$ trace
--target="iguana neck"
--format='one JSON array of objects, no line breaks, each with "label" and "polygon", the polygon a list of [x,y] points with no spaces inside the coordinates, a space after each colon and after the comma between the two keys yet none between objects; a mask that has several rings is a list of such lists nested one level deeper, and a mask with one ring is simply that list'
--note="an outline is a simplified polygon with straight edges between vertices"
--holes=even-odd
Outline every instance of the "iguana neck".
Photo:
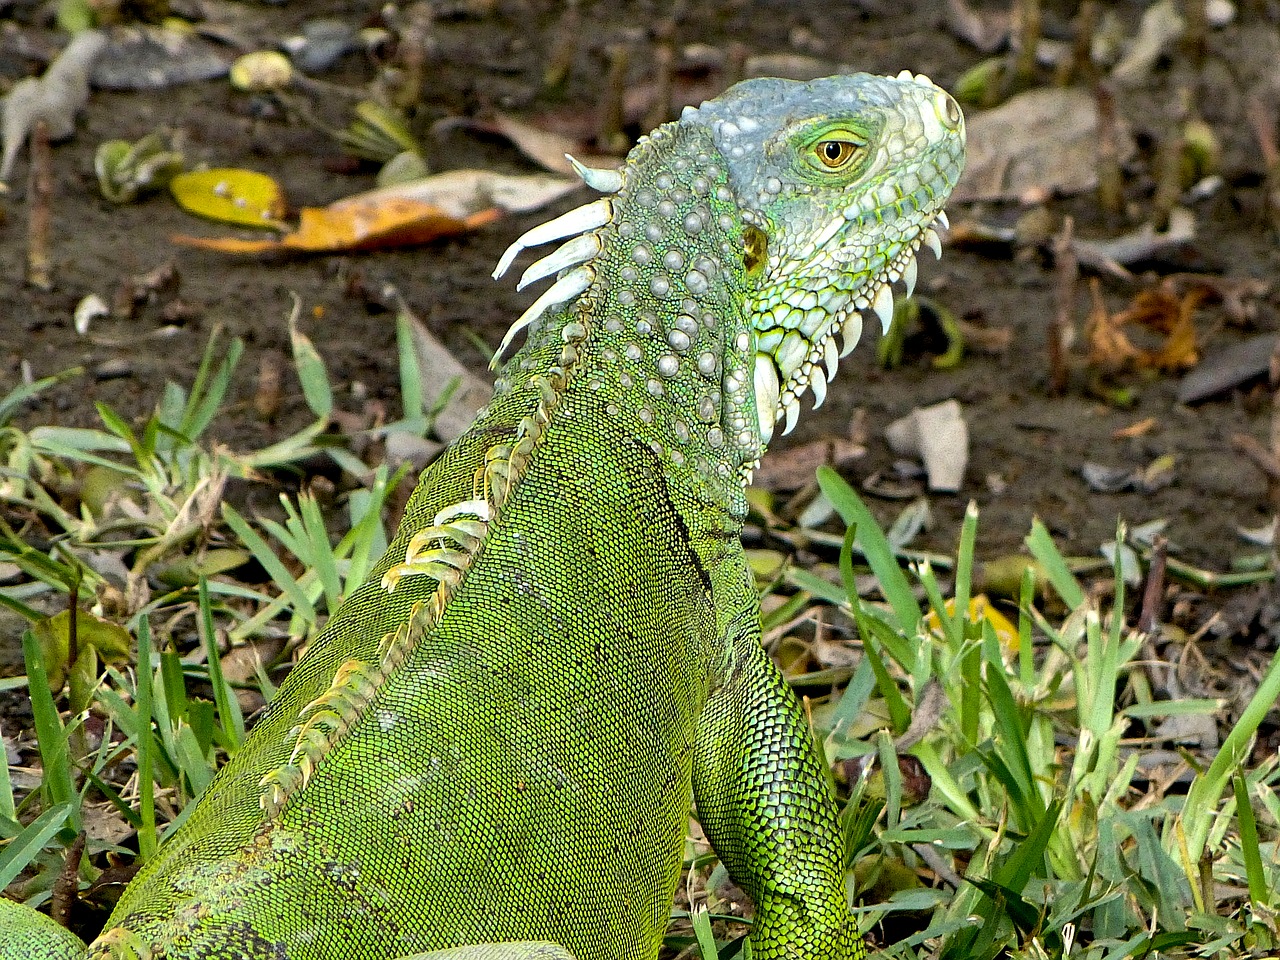
[{"label": "iguana neck", "polygon": [[541,375],[563,373],[564,391],[590,393],[619,424],[658,455],[671,482],[691,484],[699,500],[721,504],[737,516],[745,509],[742,491],[762,453],[749,360],[756,349],[747,309],[755,278],[744,264],[746,226],[729,186],[726,167],[706,130],[672,122],[642,140],[628,157],[621,188],[608,199],[613,215],[595,233],[601,248],[584,268],[593,274],[589,286],[575,301],[546,311],[497,381],[498,393],[526,388]]}]

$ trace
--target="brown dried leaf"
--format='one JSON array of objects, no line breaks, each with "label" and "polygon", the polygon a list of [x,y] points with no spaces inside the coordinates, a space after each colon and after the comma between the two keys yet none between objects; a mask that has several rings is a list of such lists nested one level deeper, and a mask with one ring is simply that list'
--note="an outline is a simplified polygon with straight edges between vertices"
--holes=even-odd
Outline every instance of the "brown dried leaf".
[{"label": "brown dried leaf", "polygon": [[621,165],[621,160],[615,156],[594,154],[584,150],[581,141],[558,133],[539,128],[504,114],[496,114],[489,129],[507,138],[520,151],[545,169],[554,173],[573,174],[574,170],[564,155],[572,154],[583,166],[613,168]]},{"label": "brown dried leaf", "polygon": [[818,467],[826,465],[832,466],[864,456],[866,452],[865,446],[852,440],[838,437],[829,437],[802,444],[796,447],[774,452],[762,462],[755,475],[754,486],[775,492],[801,489],[813,480]]}]

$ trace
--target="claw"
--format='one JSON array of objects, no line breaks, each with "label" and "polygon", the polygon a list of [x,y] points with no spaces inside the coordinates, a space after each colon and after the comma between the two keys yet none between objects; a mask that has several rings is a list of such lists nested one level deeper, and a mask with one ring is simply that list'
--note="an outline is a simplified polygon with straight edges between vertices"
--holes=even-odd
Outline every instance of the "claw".
[{"label": "claw", "polygon": [[798,398],[792,398],[786,408],[786,423],[783,432],[783,436],[791,433],[797,424],[800,412],[800,404]]},{"label": "claw", "polygon": [[824,363],[828,383],[834,379],[837,373],[840,354],[835,342],[834,336],[829,336],[824,343]]},{"label": "claw", "polygon": [[608,198],[601,198],[530,229],[510,245],[500,259],[492,275],[494,279],[501,278],[522,250],[598,228],[608,222],[612,216],[612,204]]},{"label": "claw", "polygon": [[814,395],[814,409],[821,407],[827,396],[827,381],[823,369],[819,366],[815,365],[810,376],[809,383]]},{"label": "claw", "polygon": [[594,233],[586,233],[575,237],[565,243],[553,253],[537,261],[525,271],[517,285],[516,290],[520,291],[530,284],[565,269],[590,260],[602,250],[602,243]]},{"label": "claw", "polygon": [[863,324],[861,314],[856,311],[851,311],[842,324],[841,333],[843,340],[843,346],[840,351],[840,358],[848,356],[856,346],[861,336]]},{"label": "claw", "polygon": [[780,399],[780,386],[777,369],[771,357],[758,353],[755,360],[754,379],[754,388],[759,426],[762,443],[767,443],[771,438],[774,424],[777,419]]}]

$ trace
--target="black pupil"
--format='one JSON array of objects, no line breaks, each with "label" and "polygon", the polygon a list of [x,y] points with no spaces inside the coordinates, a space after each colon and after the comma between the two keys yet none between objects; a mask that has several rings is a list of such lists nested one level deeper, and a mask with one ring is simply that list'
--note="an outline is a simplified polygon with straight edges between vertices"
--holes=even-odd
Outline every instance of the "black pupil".
[{"label": "black pupil", "polygon": [[834,141],[828,141],[825,146],[825,150],[826,158],[833,162],[840,160],[843,154],[843,145]]}]

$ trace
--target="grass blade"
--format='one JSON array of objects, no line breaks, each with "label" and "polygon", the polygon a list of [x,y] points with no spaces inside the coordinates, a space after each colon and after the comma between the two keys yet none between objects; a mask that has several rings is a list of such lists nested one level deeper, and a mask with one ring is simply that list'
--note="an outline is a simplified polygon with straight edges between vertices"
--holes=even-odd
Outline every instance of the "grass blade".
[{"label": "grass blade", "polygon": [[45,811],[30,824],[16,837],[7,844],[0,856],[0,890],[7,886],[36,858],[47,843],[74,814],[76,806],[75,802],[63,802]]},{"label": "grass blade", "polygon": [[860,497],[833,469],[824,466],[816,472],[820,487],[847,525],[856,526],[858,531],[858,541],[869,564],[898,620],[898,627],[909,636],[916,634],[921,616],[921,611],[906,577],[903,573],[883,532]]},{"label": "grass blade", "polygon": [[225,736],[227,753],[233,756],[244,743],[245,735],[244,721],[238,699],[223,675],[210,602],[207,579],[202,576],[199,581],[198,594],[200,635],[206,650],[209,676],[221,725]]},{"label": "grass blade", "polygon": [[140,859],[145,863],[154,856],[157,845],[156,820],[155,815],[153,763],[154,741],[152,733],[152,691],[154,675],[151,664],[152,647],[149,616],[142,616],[137,627],[138,655],[136,690],[136,713],[138,728],[135,741],[139,784],[139,811],[141,823],[138,833]]},{"label": "grass blade", "polygon": [[72,809],[68,816],[70,828],[78,832],[81,828],[78,797],[72,776],[72,764],[68,749],[67,731],[62,722],[49,689],[48,679],[34,632],[28,629],[23,632],[22,643],[29,683],[28,687],[41,756],[43,784],[47,791],[49,802],[55,805],[72,803]]}]

